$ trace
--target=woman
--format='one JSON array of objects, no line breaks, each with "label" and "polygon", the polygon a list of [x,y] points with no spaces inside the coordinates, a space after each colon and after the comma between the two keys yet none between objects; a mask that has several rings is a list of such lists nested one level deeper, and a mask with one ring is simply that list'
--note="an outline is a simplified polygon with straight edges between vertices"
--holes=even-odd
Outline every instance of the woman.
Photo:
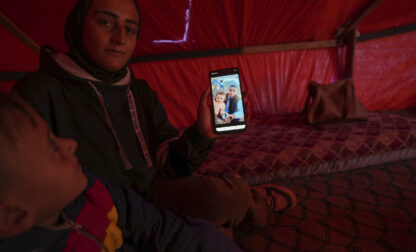
[{"label": "woman", "polygon": [[[265,187],[250,188],[237,174],[220,178],[205,176],[191,175],[203,161],[214,145],[215,135],[211,126],[210,111],[207,101],[209,90],[208,88],[201,97],[196,124],[186,129],[180,137],[177,130],[170,125],[165,112],[155,92],[142,80],[135,79],[127,65],[136,45],[140,22],[139,14],[135,1],[129,0],[79,0],[68,18],[65,29],[65,37],[69,50],[68,54],[59,54],[45,47],[41,53],[40,70],[16,84],[15,90],[37,109],[49,124],[54,133],[59,136],[75,138],[79,145],[77,156],[87,167],[137,191],[159,206],[167,208],[178,214],[206,219],[223,228],[231,235],[231,229],[244,219],[261,226],[267,225],[273,216],[273,211],[293,205],[295,197],[291,191],[285,188],[269,186],[266,193]],[[167,146],[167,155],[160,164],[156,164],[162,146]]]}]

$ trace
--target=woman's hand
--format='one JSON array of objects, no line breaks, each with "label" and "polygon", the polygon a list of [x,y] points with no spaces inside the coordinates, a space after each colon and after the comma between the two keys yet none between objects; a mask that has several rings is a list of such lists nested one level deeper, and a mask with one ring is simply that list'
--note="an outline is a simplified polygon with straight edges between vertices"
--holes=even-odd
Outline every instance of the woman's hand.
[{"label": "woman's hand", "polygon": [[246,91],[242,92],[243,100],[245,111],[245,116],[246,123],[250,123],[249,122],[251,119],[251,104],[249,100],[249,93],[247,89]]},{"label": "woman's hand", "polygon": [[202,94],[198,108],[197,117],[197,127],[199,132],[205,136],[211,139],[213,139],[217,137],[217,136],[214,131],[212,124],[211,114],[211,110],[212,102],[210,105],[209,101],[212,99],[209,99],[211,95],[210,93],[210,89],[208,86]]}]

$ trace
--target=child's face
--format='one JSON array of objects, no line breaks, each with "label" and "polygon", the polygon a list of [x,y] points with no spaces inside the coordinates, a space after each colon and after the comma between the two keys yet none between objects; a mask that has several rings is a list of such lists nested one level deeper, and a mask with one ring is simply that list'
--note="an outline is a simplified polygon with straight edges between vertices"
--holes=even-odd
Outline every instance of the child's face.
[{"label": "child's face", "polygon": [[77,147],[77,143],[73,140],[54,136],[51,132],[46,122],[32,109],[28,105],[23,106],[28,110],[36,122],[35,127],[28,118],[19,111],[13,110],[14,123],[20,130],[20,134],[16,136],[16,142],[8,157],[19,178],[19,181],[15,188],[13,197],[17,198],[34,216],[34,224],[40,224],[46,221],[53,215],[60,212],[63,208],[76,198],[85,188],[87,184],[87,180],[77,159],[73,154]]},{"label": "child's face", "polygon": [[215,100],[217,102],[224,102],[225,99],[225,95],[216,95]]}]

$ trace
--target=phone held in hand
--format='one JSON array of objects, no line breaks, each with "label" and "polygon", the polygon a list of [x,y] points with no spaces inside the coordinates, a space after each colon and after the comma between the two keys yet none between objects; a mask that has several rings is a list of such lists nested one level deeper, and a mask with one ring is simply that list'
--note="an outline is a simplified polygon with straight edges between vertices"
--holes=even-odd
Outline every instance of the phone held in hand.
[{"label": "phone held in hand", "polygon": [[212,102],[212,118],[214,129],[217,134],[222,134],[246,131],[246,124],[244,106],[242,94],[242,88],[238,68],[230,68],[228,69],[224,69],[212,71],[209,73]]}]

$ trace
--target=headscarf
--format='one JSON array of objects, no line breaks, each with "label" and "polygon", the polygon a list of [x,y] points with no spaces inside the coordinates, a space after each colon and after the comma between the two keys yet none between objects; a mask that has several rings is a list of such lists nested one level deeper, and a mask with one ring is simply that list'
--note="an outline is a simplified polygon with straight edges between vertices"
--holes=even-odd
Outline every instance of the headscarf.
[{"label": "headscarf", "polygon": [[[127,64],[117,71],[107,71],[101,67],[91,59],[86,50],[84,44],[84,24],[86,20],[88,12],[93,0],[78,0],[68,17],[65,26],[65,39],[69,50],[68,55],[79,65],[94,77],[101,80],[105,83],[111,84],[122,79],[127,73]],[[139,18],[139,22],[138,26],[140,27],[140,12],[136,1],[132,0],[136,6]],[[137,30],[137,37],[139,33],[139,29]]]}]

